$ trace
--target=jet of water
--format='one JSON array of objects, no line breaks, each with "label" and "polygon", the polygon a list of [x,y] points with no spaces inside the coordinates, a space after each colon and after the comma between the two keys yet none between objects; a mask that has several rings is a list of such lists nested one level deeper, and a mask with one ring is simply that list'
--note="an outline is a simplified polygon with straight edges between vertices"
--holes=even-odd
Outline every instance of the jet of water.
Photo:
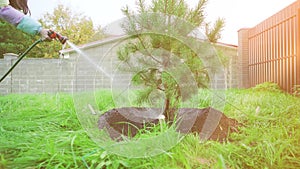
[{"label": "jet of water", "polygon": [[100,71],[107,77],[112,81],[113,80],[111,75],[106,72],[103,68],[98,65],[87,55],[78,47],[74,44],[68,40],[65,42],[79,54],[94,67],[98,70]]}]

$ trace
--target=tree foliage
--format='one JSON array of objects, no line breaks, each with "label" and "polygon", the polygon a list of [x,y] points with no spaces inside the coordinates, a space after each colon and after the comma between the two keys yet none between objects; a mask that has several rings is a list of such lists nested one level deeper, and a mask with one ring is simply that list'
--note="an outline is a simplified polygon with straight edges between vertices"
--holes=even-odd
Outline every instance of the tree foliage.
[{"label": "tree foliage", "polygon": [[221,31],[222,31],[225,24],[225,20],[222,18],[218,18],[215,22],[213,26],[212,27],[210,23],[205,23],[205,33],[209,41],[215,43],[221,38]]},{"label": "tree foliage", "polygon": [[[84,44],[93,40],[100,39],[104,37],[101,27],[97,27],[95,28],[91,18],[85,16],[81,13],[76,13],[69,8],[60,4],[54,9],[53,13],[46,13],[39,21],[42,23],[43,27],[48,28],[57,32],[64,36],[68,37],[71,42],[77,45]],[[46,50],[47,55],[53,56],[57,56],[55,53],[61,49],[61,44],[58,42],[50,44],[50,45]]]},{"label": "tree foliage", "polygon": [[19,54],[23,52],[34,42],[35,38],[28,35],[18,30],[12,25],[8,23],[3,20],[0,20],[0,58],[2,58],[4,53],[12,53]]},{"label": "tree foliage", "polygon": [[[136,74],[133,79],[134,85],[143,85],[145,90],[141,91],[138,99],[138,103],[151,102],[150,96],[155,93],[163,92],[165,97],[164,112],[167,120],[172,120],[174,116],[173,108],[179,107],[180,102],[190,98],[197,92],[193,86],[204,88],[207,87],[209,81],[208,72],[199,58],[195,50],[190,47],[189,44],[195,44],[199,43],[199,38],[189,36],[195,29],[205,25],[205,21],[204,9],[208,0],[200,0],[195,8],[191,8],[182,0],[153,0],[151,5],[146,5],[144,0],[137,0],[138,13],[136,14],[126,7],[122,10],[129,22],[123,24],[124,31],[132,37],[124,46],[119,49],[118,56],[121,61],[126,62],[129,67],[127,70]],[[216,35],[213,39],[218,39],[220,34],[221,29],[215,27],[206,30],[211,36]],[[197,47],[203,51],[207,49],[204,40],[200,38],[201,46]],[[197,84],[191,84],[190,73]],[[187,40],[185,44],[181,39]],[[180,40],[175,37],[182,37]]]}]

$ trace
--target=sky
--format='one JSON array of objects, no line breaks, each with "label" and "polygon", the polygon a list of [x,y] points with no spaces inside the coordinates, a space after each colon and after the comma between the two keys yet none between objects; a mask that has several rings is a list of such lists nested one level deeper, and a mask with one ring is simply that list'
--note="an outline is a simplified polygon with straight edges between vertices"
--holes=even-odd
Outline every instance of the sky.
[{"label": "sky", "polygon": [[[225,43],[236,45],[238,44],[238,30],[242,28],[249,28],[253,27],[282,9],[296,1],[297,0],[208,0],[208,3],[205,9],[206,19],[207,22],[214,22],[218,17],[225,18],[225,26],[222,32],[222,38],[218,41]],[[130,9],[135,9],[135,0],[64,0],[29,0],[29,5],[31,12],[33,18],[38,19],[42,17],[47,12],[52,13],[54,8],[59,4],[62,4],[71,8],[75,12],[81,13],[85,16],[90,17],[95,25],[100,25],[103,27],[125,17],[120,10],[127,5],[128,5]],[[198,0],[185,0],[192,9],[197,4]],[[146,0],[146,2],[151,2],[151,0]]]}]

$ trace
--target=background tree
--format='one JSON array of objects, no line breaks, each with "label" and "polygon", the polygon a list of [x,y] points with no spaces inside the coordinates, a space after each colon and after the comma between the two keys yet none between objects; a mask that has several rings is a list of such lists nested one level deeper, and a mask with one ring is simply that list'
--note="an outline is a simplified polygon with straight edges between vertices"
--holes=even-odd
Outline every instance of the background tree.
[{"label": "background tree", "polygon": [[23,52],[34,42],[35,38],[33,40],[31,36],[23,33],[15,28],[15,27],[8,23],[3,20],[0,19],[0,58],[3,58],[3,54],[8,53],[12,53],[19,54]]},{"label": "background tree", "polygon": [[[201,28],[205,24],[204,9],[208,0],[200,0],[195,8],[191,9],[183,0],[153,0],[151,5],[146,5],[144,0],[137,0],[137,15],[126,7],[122,11],[127,17],[129,21],[122,26],[128,35],[132,35],[131,40],[118,50],[118,56],[120,60],[127,63],[130,68],[126,70],[136,73],[133,79],[134,85],[143,85],[144,89],[139,94],[138,103],[151,102],[150,96],[156,91],[160,91],[164,93],[165,98],[164,109],[164,113],[168,121],[172,120],[174,116],[174,108],[178,107],[181,101],[188,99],[199,91],[194,91],[190,84],[180,84],[190,89],[189,93],[183,93],[178,83],[178,79],[182,83],[189,82],[187,78],[189,73],[180,68],[172,69],[178,78],[174,80],[174,75],[167,72],[166,69],[179,66],[172,62],[172,54],[180,58],[182,62],[189,67],[197,83],[197,87],[206,88],[209,81],[208,72],[198,57],[197,53],[184,43],[168,35],[173,34],[187,39],[192,43],[199,43],[199,39],[189,37],[190,33],[196,28]],[[213,40],[219,39],[223,24],[218,28],[214,27],[206,30],[211,35]],[[154,30],[165,30],[166,34],[153,34],[149,33],[143,34],[139,34],[139,32],[150,32]],[[142,53],[143,57],[138,59],[131,54]],[[167,17],[156,17],[160,13]],[[143,70],[137,72],[134,70]],[[138,67],[145,67],[143,68],[136,68]],[[157,49],[163,49],[158,51]],[[190,23],[190,25],[185,23]]]},{"label": "background tree", "polygon": [[[73,43],[77,45],[84,44],[93,40],[98,40],[105,37],[100,26],[95,27],[91,19],[85,16],[81,13],[76,13],[71,10],[71,8],[64,6],[60,4],[54,9],[53,13],[46,13],[39,21],[42,23],[43,27],[51,29],[67,37]],[[50,47],[44,48],[44,53],[51,57],[58,57],[57,52],[62,48],[61,43],[57,42],[49,44]]]}]

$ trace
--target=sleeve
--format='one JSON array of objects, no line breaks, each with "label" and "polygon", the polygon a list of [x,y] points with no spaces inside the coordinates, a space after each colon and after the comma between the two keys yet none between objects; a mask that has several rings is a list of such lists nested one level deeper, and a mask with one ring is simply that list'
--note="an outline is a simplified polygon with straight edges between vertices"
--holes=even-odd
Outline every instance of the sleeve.
[{"label": "sleeve", "polygon": [[36,35],[41,31],[42,27],[40,23],[28,16],[24,16],[20,22],[17,26],[17,29],[19,29],[28,34],[32,35]]},{"label": "sleeve", "polygon": [[17,24],[21,21],[24,16],[25,15],[21,12],[10,6],[5,6],[0,8],[0,18],[3,19],[11,24],[15,26],[17,26]]},{"label": "sleeve", "polygon": [[30,17],[23,14],[23,13],[8,5],[9,6],[0,7],[0,18],[4,19],[5,20],[11,24],[17,27],[17,29],[21,30],[26,33],[32,35],[37,35],[40,31],[42,28],[40,23]]}]

